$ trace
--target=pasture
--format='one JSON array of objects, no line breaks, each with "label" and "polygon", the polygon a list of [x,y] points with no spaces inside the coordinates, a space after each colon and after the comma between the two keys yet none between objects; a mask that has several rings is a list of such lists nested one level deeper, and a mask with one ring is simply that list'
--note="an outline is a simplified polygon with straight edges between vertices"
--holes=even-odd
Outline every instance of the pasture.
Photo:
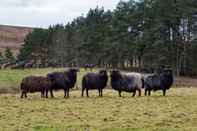
[{"label": "pasture", "polygon": [[[46,69],[13,70],[0,70],[0,90],[2,94],[0,94],[0,131],[66,131],[79,131],[77,130],[86,131],[102,130],[113,131],[154,131],[197,131],[197,88],[177,88],[173,87],[167,92],[167,96],[163,97],[161,92],[153,92],[151,97],[142,96],[133,98],[131,93],[124,93],[122,98],[118,98],[118,92],[106,88],[103,93],[104,97],[98,97],[98,91],[89,91],[90,98],[81,97],[81,90],[74,90],[70,92],[70,99],[63,99],[63,91],[55,92],[55,98],[43,99],[40,98],[40,93],[28,94],[28,99],[20,99],[20,95],[17,93],[19,84],[22,78],[28,75],[43,75],[53,71],[60,71],[64,69],[55,69],[50,68]],[[81,83],[81,78],[86,72],[83,69],[78,75],[78,87]]]},{"label": "pasture", "polygon": [[179,89],[172,88],[168,93],[166,97],[161,96],[160,92],[155,93],[150,97],[138,97],[132,98],[130,93],[123,93],[123,97],[119,99],[117,92],[110,90],[104,90],[104,97],[98,97],[97,91],[90,91],[90,98],[80,98],[81,91],[72,91],[70,99],[63,99],[63,92],[55,92],[56,98],[52,99],[40,99],[40,93],[31,94],[28,99],[20,99],[18,94],[13,95],[9,94],[5,95],[0,95],[0,130],[7,131],[62,131],[66,130],[71,131],[85,130],[92,131],[96,130],[125,131],[129,130],[134,131],[197,131],[197,88],[177,88]]}]

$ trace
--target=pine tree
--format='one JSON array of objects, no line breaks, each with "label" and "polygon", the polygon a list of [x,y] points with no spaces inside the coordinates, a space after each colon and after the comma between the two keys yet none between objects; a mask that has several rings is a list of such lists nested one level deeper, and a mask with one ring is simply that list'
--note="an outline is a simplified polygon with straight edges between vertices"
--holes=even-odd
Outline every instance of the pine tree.
[{"label": "pine tree", "polygon": [[16,59],[15,58],[13,55],[13,54],[10,48],[6,48],[4,53],[5,61],[11,63],[15,62]]},{"label": "pine tree", "polygon": [[0,65],[2,65],[5,61],[4,57],[0,51]]}]

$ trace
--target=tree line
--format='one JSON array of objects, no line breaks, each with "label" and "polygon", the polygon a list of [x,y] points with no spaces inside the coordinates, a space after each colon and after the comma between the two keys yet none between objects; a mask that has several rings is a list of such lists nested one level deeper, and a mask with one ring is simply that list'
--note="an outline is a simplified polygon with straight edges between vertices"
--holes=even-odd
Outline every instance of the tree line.
[{"label": "tree line", "polygon": [[11,64],[12,63],[16,63],[16,59],[14,55],[13,54],[13,53],[10,48],[5,48],[4,52],[2,54],[0,51],[0,65],[6,64],[7,62],[7,64],[10,63]]},{"label": "tree line", "polygon": [[52,25],[47,29],[41,29],[37,28],[27,35],[25,42],[17,58],[20,61],[34,60],[34,67],[47,67],[51,66],[55,67],[74,66],[80,66],[86,63],[93,63],[100,67],[136,69],[140,71],[147,70],[151,70],[158,67],[165,66],[172,68],[177,75],[197,75],[197,55],[195,54],[197,51],[197,4],[196,0],[140,0],[138,1],[131,0],[127,1],[120,1],[117,6],[113,11],[98,7],[89,10],[89,12],[85,15],[80,16],[65,25],[58,24]]}]

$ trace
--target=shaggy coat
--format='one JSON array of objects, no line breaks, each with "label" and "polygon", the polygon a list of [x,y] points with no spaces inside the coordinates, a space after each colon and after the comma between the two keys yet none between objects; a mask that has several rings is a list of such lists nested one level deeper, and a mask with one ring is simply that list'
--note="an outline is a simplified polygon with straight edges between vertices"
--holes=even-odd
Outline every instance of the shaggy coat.
[{"label": "shaggy coat", "polygon": [[119,96],[121,97],[121,93],[122,91],[129,92],[133,92],[133,98],[135,95],[137,90],[139,92],[139,96],[141,96],[141,89],[143,86],[143,82],[142,75],[138,73],[121,73],[121,72],[117,70],[113,70],[111,73],[111,85],[112,89],[117,90],[119,92]]},{"label": "shaggy coat", "polygon": [[108,79],[107,71],[105,70],[101,70],[97,73],[87,73],[87,74],[83,76],[82,83],[82,98],[83,96],[84,90],[86,90],[86,94],[88,98],[89,97],[88,90],[97,89],[99,92],[99,96],[102,96],[102,92],[105,87],[106,87]]},{"label": "shaggy coat", "polygon": [[166,90],[170,89],[171,85],[172,87],[173,81],[173,74],[171,70],[164,70],[164,71],[158,74],[149,74],[144,76],[144,81],[145,95],[147,95],[147,91],[149,96],[151,95],[151,91],[154,90],[152,91],[162,90],[163,92],[163,96],[167,95],[166,94]]},{"label": "shaggy coat", "polygon": [[[21,97],[22,99],[25,95],[25,99],[27,97],[27,93],[29,92],[33,93],[31,92],[41,92],[41,96],[43,99],[45,92],[46,92],[51,88],[52,84],[50,80],[46,77],[38,76],[30,76],[26,77],[22,80],[20,88],[21,92]],[[47,99],[47,96],[46,97]]]},{"label": "shaggy coat", "polygon": [[[55,72],[47,74],[47,77],[51,80],[52,84],[52,88],[50,89],[51,97],[54,97],[53,92],[53,90],[59,90],[63,89],[64,91],[64,97],[69,97],[69,90],[74,87],[77,79],[77,72],[80,70],[76,69],[68,69],[67,71],[61,72]],[[48,95],[48,91],[46,94]]]}]

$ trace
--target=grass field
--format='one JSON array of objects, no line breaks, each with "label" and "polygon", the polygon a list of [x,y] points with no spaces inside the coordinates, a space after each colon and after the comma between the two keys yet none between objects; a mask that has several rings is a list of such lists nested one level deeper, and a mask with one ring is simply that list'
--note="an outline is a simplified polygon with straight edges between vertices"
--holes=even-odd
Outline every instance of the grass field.
[{"label": "grass field", "polygon": [[81,92],[76,90],[71,92],[71,96],[68,100],[63,98],[63,92],[55,92],[56,99],[41,99],[39,93],[29,94],[28,99],[20,99],[18,94],[8,94],[0,95],[0,130],[5,131],[75,131],[82,130],[87,131],[101,130],[116,131],[125,131],[129,130],[134,131],[197,131],[197,88],[173,88],[167,92],[167,96],[163,97],[161,92],[154,93],[152,97],[138,97],[132,98],[130,93],[123,93],[124,97],[119,98],[117,92],[110,90],[104,90],[104,97],[97,97],[97,91],[90,91],[90,98],[81,98],[80,96]]},{"label": "grass field", "polygon": [[[0,131],[79,131],[77,130],[86,131],[102,130],[113,131],[154,131],[197,131],[197,88],[172,88],[167,92],[167,96],[163,97],[161,92],[156,92],[150,97],[138,97],[132,98],[130,93],[123,93],[124,97],[120,98],[118,97],[118,93],[109,89],[104,90],[104,97],[98,97],[97,91],[90,91],[90,98],[81,98],[81,90],[75,90],[71,91],[69,99],[63,99],[63,91],[55,92],[55,99],[40,99],[40,93],[28,94],[28,99],[20,99],[20,94],[17,93],[20,82],[23,77],[30,75],[45,75],[50,72],[65,70],[63,69],[55,69],[49,68],[45,69],[38,69],[16,70],[0,70]],[[81,69],[78,75],[77,85],[80,86],[82,77],[86,72]]]}]

